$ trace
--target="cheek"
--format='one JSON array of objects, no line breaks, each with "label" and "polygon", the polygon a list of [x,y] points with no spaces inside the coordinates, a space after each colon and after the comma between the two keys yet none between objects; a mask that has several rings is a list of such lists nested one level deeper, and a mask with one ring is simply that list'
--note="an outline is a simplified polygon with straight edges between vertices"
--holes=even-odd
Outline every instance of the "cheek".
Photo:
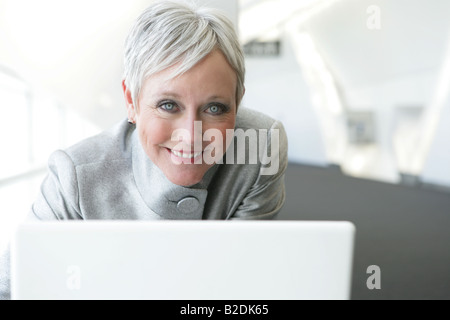
[{"label": "cheek", "polygon": [[145,121],[145,124],[140,123],[138,129],[141,140],[143,145],[146,146],[147,150],[148,151],[154,148],[158,147],[158,145],[162,144],[168,141],[170,141],[171,137],[172,128],[167,122],[163,121],[157,119],[152,121]]}]

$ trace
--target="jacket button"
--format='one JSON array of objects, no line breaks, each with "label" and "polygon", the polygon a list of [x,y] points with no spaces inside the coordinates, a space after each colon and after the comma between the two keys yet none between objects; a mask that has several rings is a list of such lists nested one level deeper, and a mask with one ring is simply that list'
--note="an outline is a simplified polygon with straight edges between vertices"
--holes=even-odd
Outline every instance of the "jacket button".
[{"label": "jacket button", "polygon": [[199,209],[200,203],[199,205],[199,201],[196,198],[192,197],[188,197],[179,201],[177,205],[178,210],[186,214],[192,213]]}]

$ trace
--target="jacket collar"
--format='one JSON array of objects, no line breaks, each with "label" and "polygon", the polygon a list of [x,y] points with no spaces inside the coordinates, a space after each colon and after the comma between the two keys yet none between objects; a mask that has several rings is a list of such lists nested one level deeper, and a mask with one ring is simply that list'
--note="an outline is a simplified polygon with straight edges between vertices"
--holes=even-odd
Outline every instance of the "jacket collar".
[{"label": "jacket collar", "polygon": [[211,168],[200,183],[191,187],[184,187],[176,185],[169,181],[161,170],[149,159],[141,145],[136,129],[131,136],[132,144],[132,167],[135,181],[142,198],[148,207],[155,213],[165,219],[178,219],[183,220],[198,219],[202,219],[205,204],[208,194],[208,187],[217,169],[218,164]]}]

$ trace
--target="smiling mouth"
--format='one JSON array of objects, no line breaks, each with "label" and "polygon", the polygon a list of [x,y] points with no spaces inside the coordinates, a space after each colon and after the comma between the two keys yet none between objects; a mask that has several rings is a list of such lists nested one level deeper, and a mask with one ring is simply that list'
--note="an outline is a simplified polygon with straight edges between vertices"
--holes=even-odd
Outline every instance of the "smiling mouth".
[{"label": "smiling mouth", "polygon": [[171,153],[177,157],[185,159],[194,159],[198,157],[203,154],[203,152],[191,153],[186,153],[169,149],[168,149]]}]

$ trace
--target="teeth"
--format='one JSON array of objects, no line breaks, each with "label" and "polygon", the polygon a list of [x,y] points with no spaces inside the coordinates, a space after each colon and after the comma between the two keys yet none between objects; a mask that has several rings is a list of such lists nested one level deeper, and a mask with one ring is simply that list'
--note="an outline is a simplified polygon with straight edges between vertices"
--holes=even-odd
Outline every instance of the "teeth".
[{"label": "teeth", "polygon": [[191,159],[196,158],[202,154],[202,152],[200,152],[192,154],[185,154],[180,152],[174,151],[176,150],[171,150],[171,151],[175,156],[186,159]]}]

